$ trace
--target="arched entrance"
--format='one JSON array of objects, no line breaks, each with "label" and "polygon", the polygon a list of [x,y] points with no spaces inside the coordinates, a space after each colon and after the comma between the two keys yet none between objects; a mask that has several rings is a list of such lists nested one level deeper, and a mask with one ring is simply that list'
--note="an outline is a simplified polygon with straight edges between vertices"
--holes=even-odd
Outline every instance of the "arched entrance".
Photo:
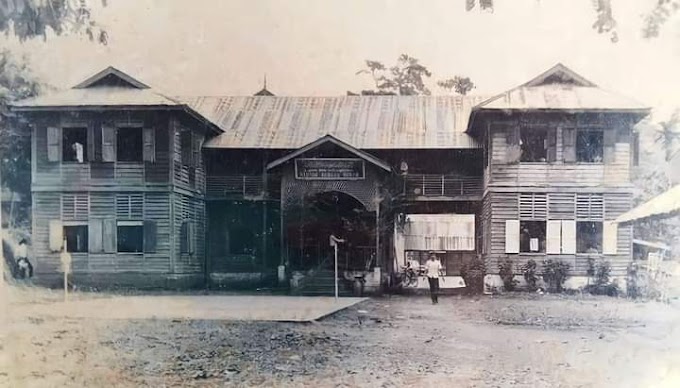
[{"label": "arched entrance", "polygon": [[334,235],[347,241],[340,246],[339,257],[339,267],[344,270],[354,270],[365,269],[371,260],[375,260],[375,213],[367,210],[363,203],[349,194],[338,191],[327,191],[308,195],[301,199],[300,205],[288,213],[285,233],[288,244],[289,264],[292,270],[306,270],[316,268],[333,268],[333,250],[329,243],[329,235]]}]

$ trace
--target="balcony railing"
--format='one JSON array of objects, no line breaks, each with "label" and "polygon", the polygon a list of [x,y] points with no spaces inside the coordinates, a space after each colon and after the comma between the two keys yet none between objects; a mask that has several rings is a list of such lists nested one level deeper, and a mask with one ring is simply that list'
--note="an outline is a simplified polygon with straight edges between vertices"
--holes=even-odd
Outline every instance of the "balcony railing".
[{"label": "balcony railing", "polygon": [[259,197],[264,195],[264,184],[263,177],[258,175],[238,175],[220,176],[208,175],[207,180],[207,196],[219,198],[222,197]]},{"label": "balcony railing", "polygon": [[467,198],[472,197],[481,197],[483,190],[483,186],[482,177],[464,177],[447,175],[429,174],[410,174],[404,177],[404,192],[406,197],[411,198],[439,198],[454,199],[463,197]]}]

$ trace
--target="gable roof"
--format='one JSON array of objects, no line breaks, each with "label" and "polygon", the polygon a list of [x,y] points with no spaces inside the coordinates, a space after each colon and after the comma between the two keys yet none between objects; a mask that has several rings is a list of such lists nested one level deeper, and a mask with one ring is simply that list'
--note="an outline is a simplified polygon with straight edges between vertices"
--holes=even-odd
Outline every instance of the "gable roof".
[{"label": "gable roof", "polygon": [[596,85],[562,64],[558,64],[529,81],[519,86],[491,98],[474,107],[474,111],[489,110],[500,110],[504,111],[519,110],[537,110],[608,111],[628,111],[642,113],[647,113],[649,108],[635,100],[600,88]]},{"label": "gable roof", "polygon": [[97,84],[107,80],[116,80],[119,86],[126,87],[130,87],[138,89],[148,89],[150,87],[129,75],[111,66],[110,66],[105,69],[97,73],[78,84],[73,87],[73,89],[82,89],[97,86]]},{"label": "gable roof", "polygon": [[358,149],[454,149],[479,148],[477,142],[464,132],[473,106],[485,99],[479,96],[349,96],[327,97],[198,97],[182,100],[224,130],[221,135],[209,140],[203,147],[212,148],[288,149],[297,149],[328,134]]},{"label": "gable roof", "polygon": [[360,150],[330,135],[326,135],[314,141],[285,156],[271,162],[266,167],[267,170],[277,167],[307,152],[324,144],[329,143],[333,144],[383,169],[389,172],[391,169],[390,165],[368,153]]}]

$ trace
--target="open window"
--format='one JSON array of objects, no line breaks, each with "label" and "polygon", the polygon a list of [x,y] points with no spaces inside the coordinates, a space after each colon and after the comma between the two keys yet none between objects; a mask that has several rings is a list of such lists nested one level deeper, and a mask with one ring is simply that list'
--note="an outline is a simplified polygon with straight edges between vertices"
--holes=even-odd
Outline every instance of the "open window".
[{"label": "open window", "polygon": [[582,221],[576,222],[576,237],[577,253],[596,254],[602,254],[603,230],[603,222]]},{"label": "open window", "polygon": [[122,253],[142,253],[144,250],[144,227],[142,221],[118,221],[117,226],[117,252]]},{"label": "open window", "polygon": [[595,163],[602,163],[604,160],[604,138],[602,130],[578,130],[576,138],[576,157],[578,162]]},{"label": "open window", "polygon": [[520,221],[520,253],[544,253],[546,246],[546,221]]},{"label": "open window", "polygon": [[520,162],[547,162],[548,156],[547,131],[533,128],[520,128],[520,147],[521,151]]},{"label": "open window", "polygon": [[62,128],[62,161],[67,162],[84,163],[87,159],[87,128],[83,127]]},{"label": "open window", "polygon": [[117,130],[116,140],[117,156],[117,161],[122,162],[143,162],[143,129],[138,127],[119,127]]},{"label": "open window", "polygon": [[88,252],[88,225],[70,225],[63,227],[63,234],[66,241],[66,251],[74,253],[81,253]]}]

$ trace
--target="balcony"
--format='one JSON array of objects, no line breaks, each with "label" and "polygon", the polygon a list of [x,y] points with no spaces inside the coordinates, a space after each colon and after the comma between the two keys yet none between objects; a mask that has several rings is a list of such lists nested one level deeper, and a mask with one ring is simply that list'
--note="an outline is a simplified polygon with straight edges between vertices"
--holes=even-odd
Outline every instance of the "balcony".
[{"label": "balcony", "polygon": [[259,175],[233,175],[223,176],[207,175],[207,196],[211,198],[246,198],[255,199],[264,197],[264,183],[263,176]]},{"label": "balcony", "polygon": [[449,175],[427,174],[409,174],[404,177],[404,193],[406,198],[419,201],[436,200],[452,201],[455,200],[473,200],[471,201],[481,200],[483,192],[483,182],[482,177],[464,177]]}]

